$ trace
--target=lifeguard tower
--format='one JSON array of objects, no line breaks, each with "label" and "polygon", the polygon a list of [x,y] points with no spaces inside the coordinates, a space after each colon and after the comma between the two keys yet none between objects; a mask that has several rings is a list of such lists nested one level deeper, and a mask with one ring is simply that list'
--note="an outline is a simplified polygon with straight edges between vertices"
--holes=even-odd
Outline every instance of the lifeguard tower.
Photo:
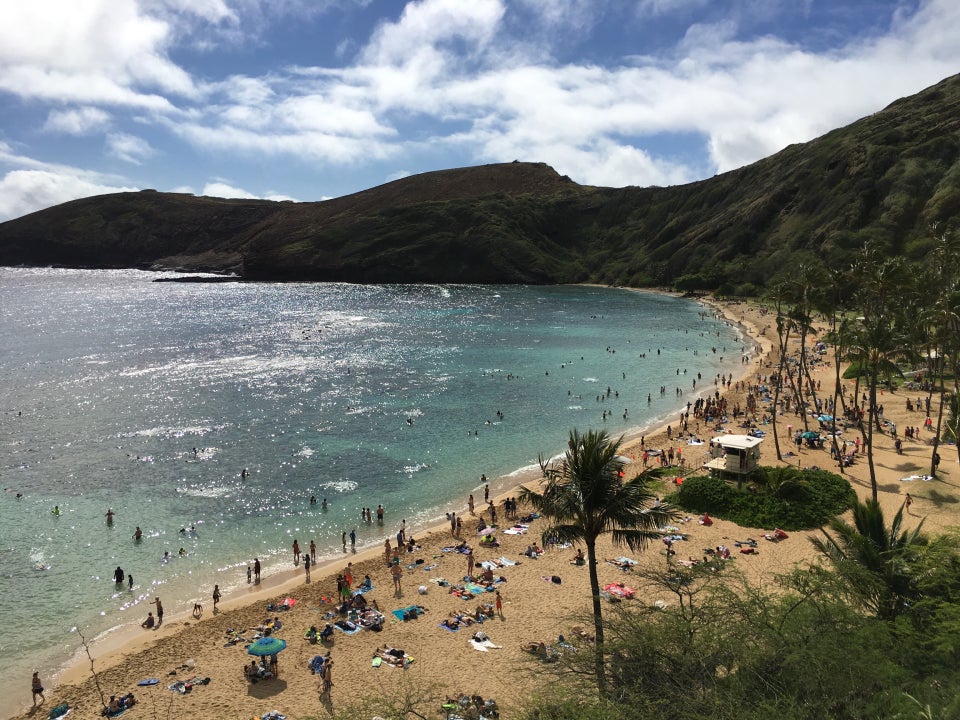
[{"label": "lifeguard tower", "polygon": [[703,465],[713,474],[718,474],[721,478],[728,473],[736,475],[739,487],[742,483],[743,479],[758,468],[760,457],[759,446],[763,439],[746,435],[729,434],[716,437],[710,440],[709,454],[711,459]]}]

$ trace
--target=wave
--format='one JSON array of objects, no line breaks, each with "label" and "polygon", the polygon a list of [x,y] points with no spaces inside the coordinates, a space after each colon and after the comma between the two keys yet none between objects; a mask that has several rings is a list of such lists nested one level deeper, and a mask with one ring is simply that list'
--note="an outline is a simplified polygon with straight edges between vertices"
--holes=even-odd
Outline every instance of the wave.
[{"label": "wave", "polygon": [[358,488],[358,483],[354,481],[342,480],[337,480],[335,481],[330,481],[320,484],[318,488],[334,490],[339,493],[352,492]]}]

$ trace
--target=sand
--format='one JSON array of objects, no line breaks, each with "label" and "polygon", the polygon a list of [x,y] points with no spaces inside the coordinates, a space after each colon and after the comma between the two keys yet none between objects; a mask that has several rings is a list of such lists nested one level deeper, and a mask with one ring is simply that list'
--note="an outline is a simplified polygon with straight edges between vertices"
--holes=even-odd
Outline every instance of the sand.
[{"label": "sand", "polygon": [[[276,572],[262,583],[224,598],[216,615],[209,600],[199,621],[190,616],[190,608],[167,608],[166,622],[156,631],[144,630],[98,643],[90,649],[99,684],[106,696],[134,691],[140,703],[122,714],[125,720],[171,713],[195,718],[254,717],[276,709],[289,717],[324,716],[379,692],[411,691],[421,696],[435,696],[438,711],[442,694],[474,693],[497,699],[504,717],[544,682],[536,664],[520,645],[527,642],[554,642],[575,625],[589,626],[590,596],[587,568],[571,564],[576,548],[550,549],[536,560],[520,555],[530,542],[539,542],[545,520],[534,520],[527,535],[498,534],[500,548],[484,549],[476,541],[476,518],[464,513],[463,536],[474,548],[476,561],[505,557],[520,563],[495,571],[507,580],[498,585],[503,597],[503,618],[489,619],[479,627],[499,648],[480,653],[468,642],[475,627],[452,632],[438,625],[451,611],[472,611],[479,602],[453,596],[430,579],[460,580],[466,573],[466,557],[440,550],[457,542],[447,527],[412,532],[422,548],[401,558],[404,566],[424,562],[405,571],[400,595],[394,593],[382,548],[344,557],[343,561],[312,570],[312,582],[306,583],[302,566]],[[904,440],[904,454],[896,455],[890,435],[875,436],[876,461],[882,504],[890,515],[899,508],[907,491],[913,496],[910,524],[926,517],[926,530],[939,531],[956,524],[950,506],[958,500],[956,448],[943,448],[939,480],[903,482],[902,477],[928,472],[931,433],[925,431],[921,440]],[[718,518],[707,528],[692,518],[680,526],[690,539],[676,544],[677,559],[701,557],[703,549],[751,537],[760,539],[757,555],[734,555],[733,564],[753,582],[761,582],[798,564],[818,561],[808,538],[814,531],[794,533],[778,544],[762,540],[762,533],[773,528],[742,528]],[[302,636],[311,624],[321,627],[331,606],[320,601],[336,592],[335,576],[352,561],[354,578],[370,575],[375,589],[365,597],[376,602],[389,620],[381,633],[364,630],[351,636],[337,630],[331,645],[310,645]],[[227,629],[253,628],[272,615],[281,617],[283,628],[274,634],[289,643],[279,657],[279,677],[251,684],[243,677],[242,666],[250,660],[242,644],[226,647]],[[101,698],[85,655],[47,690],[45,703],[38,712],[22,708],[20,717],[46,717],[50,708],[65,701],[73,708],[70,718],[100,718]],[[743,367],[746,375],[771,373],[772,320],[748,304],[715,304],[731,321],[741,323],[762,346],[762,355]],[[908,425],[923,426],[924,414],[905,410],[906,397],[916,400],[921,392],[888,392],[879,400],[900,431]],[[658,543],[637,554],[611,546],[605,538],[597,554],[603,559],[629,555],[648,566],[665,566],[664,546]],[[307,669],[310,658],[329,650],[334,661],[332,691],[321,699],[319,679]],[[371,666],[375,649],[385,645],[403,649],[415,658],[407,669]],[[602,562],[598,566],[601,585],[615,581],[642,587],[635,574]],[[832,468],[827,451],[803,449],[784,463]],[[864,456],[847,473],[861,498],[870,496],[869,473]],[[421,618],[404,623],[393,618],[390,611],[413,603],[429,608]],[[797,451],[787,438],[787,424],[799,426],[799,419],[788,413],[778,421],[782,449]],[[172,692],[167,685],[194,677],[211,678],[185,694]],[[292,610],[282,613],[267,612],[266,605],[289,597],[298,601]],[[700,465],[705,457],[704,447],[682,447],[688,464]],[[646,434],[646,447],[669,447],[664,429]],[[833,368],[828,362],[815,372],[825,391],[833,385]],[[762,444],[763,464],[776,463],[772,437]],[[639,439],[626,442],[622,454],[640,458]],[[650,603],[661,599],[646,592],[627,602]],[[504,528],[502,499],[517,494],[513,490],[497,498],[500,523]],[[137,687],[141,678],[159,678],[155,687]],[[739,395],[732,386],[722,393],[733,403]],[[640,472],[640,461],[627,465],[628,475]],[[387,525],[383,537],[394,537],[397,528]],[[542,579],[558,575],[561,584]]]}]

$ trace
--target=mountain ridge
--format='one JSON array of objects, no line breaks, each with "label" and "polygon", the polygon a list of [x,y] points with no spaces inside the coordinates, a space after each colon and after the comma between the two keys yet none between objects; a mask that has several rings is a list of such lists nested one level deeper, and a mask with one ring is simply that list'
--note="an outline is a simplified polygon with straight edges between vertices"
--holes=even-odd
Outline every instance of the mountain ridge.
[{"label": "mountain ridge", "polygon": [[750,290],[805,256],[815,255],[826,265],[841,262],[867,239],[909,259],[921,258],[932,241],[931,226],[952,230],[960,217],[960,75],[956,75],[855,122],[741,168],[682,186],[605,188],[580,185],[542,163],[513,162],[427,172],[330,200],[304,203],[222,199],[151,191],[113,194],[75,200],[0,224],[0,264],[88,267],[130,267],[231,272],[252,280],[312,280],[361,282],[600,283],[703,289]]}]

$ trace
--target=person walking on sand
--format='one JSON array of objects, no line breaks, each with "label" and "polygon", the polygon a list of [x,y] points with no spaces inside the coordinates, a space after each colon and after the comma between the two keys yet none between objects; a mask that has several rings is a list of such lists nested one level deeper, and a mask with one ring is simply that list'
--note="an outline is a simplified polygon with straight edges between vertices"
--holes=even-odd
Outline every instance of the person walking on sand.
[{"label": "person walking on sand", "polygon": [[33,702],[34,706],[38,705],[37,700],[37,696],[41,697],[39,705],[45,703],[44,690],[39,676],[38,671],[34,671],[33,673],[31,682]]},{"label": "person walking on sand", "polygon": [[468,510],[471,515],[474,515],[474,498],[472,494],[470,494],[468,498]]},{"label": "person walking on sand", "polygon": [[333,685],[332,678],[332,668],[333,660],[329,658],[324,665],[323,674],[323,689],[322,687],[321,695],[327,694],[328,695]]},{"label": "person walking on sand", "polygon": [[908,514],[910,514],[910,508],[912,504],[912,497],[908,492],[905,497],[905,503],[904,501],[905,508]]},{"label": "person walking on sand", "polygon": [[212,596],[213,602],[214,613],[216,613],[218,604],[221,598],[221,594],[218,583],[215,585]]},{"label": "person walking on sand", "polygon": [[304,559],[305,579],[308,584],[310,581],[310,576],[311,560],[309,555],[304,555]]},{"label": "person walking on sand", "polygon": [[497,589],[495,597],[495,605],[496,611],[498,615],[501,619],[504,619],[503,611],[502,606],[502,598],[501,593]]},{"label": "person walking on sand", "polygon": [[401,580],[404,573],[400,564],[396,564],[391,567],[391,573],[393,581],[395,593],[395,596],[401,596]]}]

